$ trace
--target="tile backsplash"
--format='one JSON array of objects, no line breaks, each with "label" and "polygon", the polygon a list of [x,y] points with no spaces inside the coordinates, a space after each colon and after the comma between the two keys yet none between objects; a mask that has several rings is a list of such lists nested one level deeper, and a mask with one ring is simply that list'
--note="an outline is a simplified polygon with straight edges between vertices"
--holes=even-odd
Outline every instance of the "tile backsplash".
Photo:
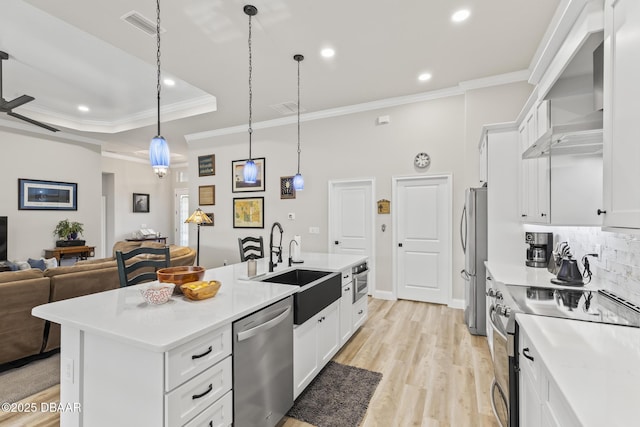
[{"label": "tile backsplash", "polygon": [[599,259],[589,258],[593,277],[598,279],[602,286],[614,292],[619,295],[636,303],[640,303],[640,235],[618,233],[603,231],[598,227],[545,227],[545,231],[554,233],[554,243],[567,241],[575,258],[580,261],[585,254],[594,252],[599,244],[601,248],[602,255]]}]

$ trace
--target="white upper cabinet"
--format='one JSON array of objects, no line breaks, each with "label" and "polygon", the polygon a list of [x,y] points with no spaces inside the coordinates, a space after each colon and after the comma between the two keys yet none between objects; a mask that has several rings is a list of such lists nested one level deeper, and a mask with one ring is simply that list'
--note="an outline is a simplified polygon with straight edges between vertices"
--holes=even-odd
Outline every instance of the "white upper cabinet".
[{"label": "white upper cabinet", "polygon": [[604,100],[604,136],[603,169],[604,218],[603,226],[610,227],[640,228],[640,86],[639,82],[640,68],[640,2],[636,0],[607,0],[605,4]]}]

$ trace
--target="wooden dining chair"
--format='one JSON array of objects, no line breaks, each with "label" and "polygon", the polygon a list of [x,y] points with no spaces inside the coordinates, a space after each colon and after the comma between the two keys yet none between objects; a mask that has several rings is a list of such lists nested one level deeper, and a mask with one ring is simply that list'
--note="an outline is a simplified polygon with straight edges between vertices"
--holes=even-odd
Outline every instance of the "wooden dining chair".
[{"label": "wooden dining chair", "polygon": [[[161,268],[166,268],[170,266],[170,256],[169,247],[159,248],[143,247],[139,247],[128,252],[116,251],[116,255],[120,285],[121,287],[125,287],[157,279],[157,270]],[[131,262],[127,262],[135,257],[139,257]]]},{"label": "wooden dining chair", "polygon": [[263,237],[261,236],[257,238],[253,237],[238,238],[240,257],[241,262],[248,261],[246,260],[253,259],[264,258],[264,250]]}]

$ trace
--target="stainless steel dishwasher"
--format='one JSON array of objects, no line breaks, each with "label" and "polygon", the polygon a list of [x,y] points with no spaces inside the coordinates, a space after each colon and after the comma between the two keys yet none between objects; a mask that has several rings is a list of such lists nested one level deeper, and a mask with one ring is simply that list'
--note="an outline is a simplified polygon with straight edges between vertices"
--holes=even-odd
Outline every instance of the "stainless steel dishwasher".
[{"label": "stainless steel dishwasher", "polygon": [[234,427],[274,427],[293,405],[293,298],[290,296],[233,323],[233,381]]}]

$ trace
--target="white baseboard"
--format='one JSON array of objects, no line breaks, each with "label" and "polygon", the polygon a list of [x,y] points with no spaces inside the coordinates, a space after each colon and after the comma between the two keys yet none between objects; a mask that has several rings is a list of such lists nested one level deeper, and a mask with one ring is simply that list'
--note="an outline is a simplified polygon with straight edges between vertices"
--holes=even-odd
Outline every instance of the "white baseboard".
[{"label": "white baseboard", "polygon": [[448,305],[449,307],[457,309],[464,309],[465,307],[465,300],[463,299],[452,299]]},{"label": "white baseboard", "polygon": [[382,291],[376,290],[374,293],[373,297],[377,299],[390,300],[394,301],[397,300],[392,291]]}]

